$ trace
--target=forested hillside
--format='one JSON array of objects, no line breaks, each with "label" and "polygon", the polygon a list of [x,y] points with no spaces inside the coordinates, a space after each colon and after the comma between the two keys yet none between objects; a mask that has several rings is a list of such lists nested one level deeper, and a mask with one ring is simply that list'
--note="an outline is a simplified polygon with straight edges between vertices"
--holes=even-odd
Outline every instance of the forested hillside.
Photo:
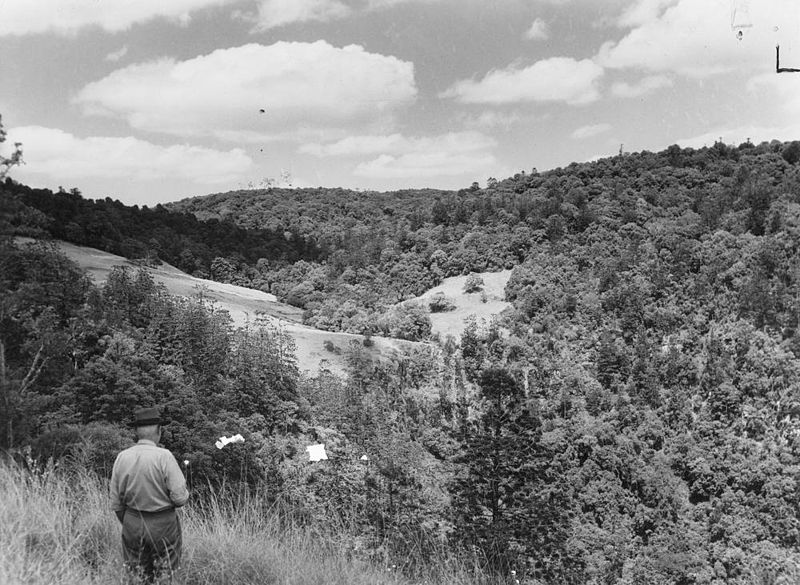
[{"label": "forested hillside", "polygon": [[[347,519],[356,555],[393,558],[410,574],[441,546],[476,559],[486,570],[535,583],[780,583],[800,580],[800,282],[800,143],[770,143],[631,154],[539,173],[532,172],[454,193],[427,191],[380,194],[327,190],[236,192],[181,202],[156,213],[233,223],[248,234],[282,234],[284,245],[305,242],[301,256],[270,250],[258,259],[219,255],[215,277],[262,288],[305,309],[305,320],[320,327],[364,333],[385,327],[412,338],[429,337],[431,310],[446,310],[447,303],[395,308],[394,303],[417,295],[452,275],[513,268],[505,293],[512,307],[493,323],[470,321],[460,339],[447,338],[389,363],[371,363],[358,342],[348,347],[349,375],[298,376],[286,338],[268,329],[233,330],[226,316],[200,300],[170,298],[143,273],[118,271],[101,290],[93,287],[64,259],[45,247],[2,244],[0,311],[4,447],[31,445],[39,456],[62,453],[72,436],[99,471],[125,434],[119,425],[136,402],[166,403],[176,418],[165,441],[203,483],[212,485],[226,477],[266,489],[268,499],[287,503],[305,522]],[[56,222],[25,188],[7,182],[4,193],[5,221],[16,231],[53,231]],[[309,464],[303,448],[312,441],[327,443],[331,461]],[[246,443],[214,450],[215,436],[238,432]]]}]

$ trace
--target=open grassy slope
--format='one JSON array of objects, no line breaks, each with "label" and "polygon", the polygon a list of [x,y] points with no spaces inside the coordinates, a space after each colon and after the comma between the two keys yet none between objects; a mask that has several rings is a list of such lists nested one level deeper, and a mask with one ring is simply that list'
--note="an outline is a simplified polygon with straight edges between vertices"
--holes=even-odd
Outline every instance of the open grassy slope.
[{"label": "open grassy slope", "polygon": [[[228,312],[237,327],[255,320],[260,313],[295,338],[298,363],[301,371],[317,372],[321,366],[338,373],[344,372],[346,350],[351,341],[363,342],[363,336],[325,331],[306,326],[301,323],[302,309],[277,301],[274,295],[245,287],[217,282],[189,275],[166,263],[156,267],[148,267],[155,280],[164,285],[171,295],[187,297],[201,293]],[[500,313],[510,305],[504,301],[504,289],[511,273],[510,269],[499,272],[480,273],[484,283],[483,292],[467,293],[463,291],[466,276],[451,277],[413,300],[426,306],[437,293],[443,293],[457,307],[452,311],[430,314],[433,332],[444,338],[449,334],[457,338],[463,333],[465,319],[470,315],[487,320]],[[114,266],[139,267],[123,257],[95,249],[58,241],[58,245],[65,254],[87,272],[96,284],[103,283]],[[373,337],[374,345],[368,350],[376,360],[405,349],[422,344],[384,337]],[[334,353],[325,348],[325,341],[330,341],[342,353]]]},{"label": "open grassy slope", "polygon": [[477,320],[488,320],[510,307],[510,303],[506,302],[504,290],[512,271],[506,270],[498,272],[486,272],[477,274],[484,280],[483,292],[464,293],[464,286],[467,276],[459,276],[447,278],[439,285],[429,290],[413,300],[426,307],[436,294],[444,294],[455,306],[455,310],[430,314],[433,333],[438,333],[443,340],[448,334],[458,338],[463,332],[466,318],[473,314]]},{"label": "open grassy slope", "polygon": [[[277,301],[274,295],[245,287],[193,277],[164,262],[160,266],[148,268],[156,281],[163,284],[172,295],[187,297],[201,293],[230,314],[235,325],[242,326],[256,318],[261,312],[295,339],[298,364],[301,371],[317,372],[321,365],[337,373],[344,372],[346,351],[349,343],[354,340],[362,342],[363,336],[325,331],[306,326],[301,323],[302,313],[301,309]],[[114,266],[137,267],[125,258],[95,249],[58,241],[58,245],[65,254],[87,272],[96,284],[103,283]],[[391,338],[373,337],[374,345],[368,350],[375,359],[387,357],[405,348],[421,344]],[[335,353],[327,350],[324,345],[326,341],[332,342],[342,353]]]}]

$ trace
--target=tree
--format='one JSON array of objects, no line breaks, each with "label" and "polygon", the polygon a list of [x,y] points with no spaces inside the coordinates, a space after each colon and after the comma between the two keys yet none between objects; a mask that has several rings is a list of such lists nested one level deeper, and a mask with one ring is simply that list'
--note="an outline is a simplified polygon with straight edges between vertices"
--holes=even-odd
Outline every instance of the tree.
[{"label": "tree", "polygon": [[785,147],[782,153],[782,156],[788,163],[793,165],[800,161],[800,141],[794,141],[788,145],[790,146]]},{"label": "tree", "polygon": [[484,370],[479,379],[481,398],[477,407],[480,412],[478,420],[466,423],[469,427],[462,455],[456,461],[464,466],[452,487],[456,529],[461,540],[466,544],[477,548],[483,553],[494,570],[505,573],[518,563],[533,565],[542,554],[561,539],[562,533],[558,526],[561,510],[549,496],[550,490],[543,486],[547,456],[540,444],[541,424],[524,391],[509,371],[497,367]]},{"label": "tree", "polygon": [[483,290],[484,282],[482,278],[479,274],[472,273],[466,278],[463,290],[467,293],[474,293]]},{"label": "tree", "polygon": [[[21,143],[17,142],[14,145],[14,151],[7,157],[3,155],[0,155],[0,181],[4,180],[11,168],[18,165],[23,164]],[[6,141],[7,134],[3,127],[2,120],[2,115],[0,115],[0,145]]]},{"label": "tree", "polygon": [[77,321],[89,289],[88,279],[62,254],[47,245],[39,244],[18,247],[9,241],[0,241],[0,401],[0,422],[3,426],[0,444],[10,449],[24,433],[25,422],[30,421],[31,413],[28,404],[34,398],[38,381],[49,377],[50,384],[57,383],[69,355],[68,347],[70,324]]}]

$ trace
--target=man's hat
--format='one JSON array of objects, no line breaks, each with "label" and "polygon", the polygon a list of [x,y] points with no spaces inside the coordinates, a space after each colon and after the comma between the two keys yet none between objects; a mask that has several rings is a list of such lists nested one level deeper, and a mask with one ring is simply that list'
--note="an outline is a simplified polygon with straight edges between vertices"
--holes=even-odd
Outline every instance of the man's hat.
[{"label": "man's hat", "polygon": [[155,425],[163,425],[168,424],[169,421],[161,417],[160,409],[157,407],[138,408],[135,412],[134,419],[130,426],[135,427]]}]

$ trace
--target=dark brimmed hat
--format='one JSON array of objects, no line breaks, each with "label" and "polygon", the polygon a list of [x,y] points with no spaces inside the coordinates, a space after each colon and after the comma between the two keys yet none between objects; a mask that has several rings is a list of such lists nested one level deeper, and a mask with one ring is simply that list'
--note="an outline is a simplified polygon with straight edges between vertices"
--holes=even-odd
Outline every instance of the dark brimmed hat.
[{"label": "dark brimmed hat", "polygon": [[166,425],[169,421],[162,417],[159,407],[149,407],[145,408],[142,408],[135,410],[134,419],[130,424],[131,427],[135,427],[155,425]]}]

